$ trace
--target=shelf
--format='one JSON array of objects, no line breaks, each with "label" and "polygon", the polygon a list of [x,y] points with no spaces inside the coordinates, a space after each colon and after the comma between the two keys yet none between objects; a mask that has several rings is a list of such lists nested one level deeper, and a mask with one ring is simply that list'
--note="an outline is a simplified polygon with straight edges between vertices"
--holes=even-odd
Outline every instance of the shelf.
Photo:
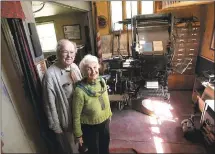
[{"label": "shelf", "polygon": [[191,7],[200,5],[214,3],[214,1],[183,1],[185,2],[180,2],[168,5],[168,6],[160,10],[158,10],[158,13],[166,13],[176,11],[182,9],[190,8]]},{"label": "shelf", "polygon": [[[176,25],[175,26],[175,27],[180,28],[181,27],[185,27],[186,24],[184,23],[180,23]],[[200,22],[196,22],[191,24],[193,25],[191,26],[196,27],[200,27]]]}]

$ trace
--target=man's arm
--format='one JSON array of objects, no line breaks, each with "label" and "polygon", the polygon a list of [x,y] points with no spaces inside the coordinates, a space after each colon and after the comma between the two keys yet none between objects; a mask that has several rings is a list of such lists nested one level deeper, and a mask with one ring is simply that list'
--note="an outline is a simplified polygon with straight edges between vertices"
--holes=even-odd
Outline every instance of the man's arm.
[{"label": "man's arm", "polygon": [[78,66],[74,63],[74,67],[76,72],[77,72],[78,79],[81,80],[82,79],[82,75]]},{"label": "man's arm", "polygon": [[56,101],[55,94],[55,93],[51,86],[48,82],[44,80],[43,83],[43,90],[44,106],[46,115],[47,115],[49,127],[51,129],[56,133],[62,133],[62,131],[59,120],[57,111],[55,101]]}]

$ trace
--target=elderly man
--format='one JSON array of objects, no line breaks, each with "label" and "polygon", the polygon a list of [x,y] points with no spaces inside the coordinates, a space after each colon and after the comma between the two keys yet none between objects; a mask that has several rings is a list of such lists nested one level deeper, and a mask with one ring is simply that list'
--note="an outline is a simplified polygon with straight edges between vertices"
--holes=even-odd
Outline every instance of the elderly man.
[{"label": "elderly man", "polygon": [[77,153],[77,148],[74,142],[72,126],[72,115],[71,110],[72,104],[72,97],[74,86],[76,82],[82,79],[80,71],[77,65],[73,63],[77,50],[75,43],[65,39],[58,41],[57,48],[57,59],[58,59],[56,63],[50,66],[45,74],[42,82],[45,110],[48,120],[49,128],[55,133],[58,144],[58,153]]}]

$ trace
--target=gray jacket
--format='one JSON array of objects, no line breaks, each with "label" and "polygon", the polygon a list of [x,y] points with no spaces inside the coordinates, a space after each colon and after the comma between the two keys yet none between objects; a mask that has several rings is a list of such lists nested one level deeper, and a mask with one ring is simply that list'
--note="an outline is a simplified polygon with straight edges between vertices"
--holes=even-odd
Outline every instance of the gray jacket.
[{"label": "gray jacket", "polygon": [[[60,79],[61,69],[55,64],[53,64],[53,65],[49,67],[45,74],[43,78],[42,84],[43,88],[43,95],[45,111],[48,118],[49,128],[53,130],[54,132],[69,131],[72,126],[72,122],[71,105],[70,104],[60,83]],[[72,63],[72,68],[79,77],[80,79],[81,75],[81,74],[79,69],[77,65],[73,64]]]}]

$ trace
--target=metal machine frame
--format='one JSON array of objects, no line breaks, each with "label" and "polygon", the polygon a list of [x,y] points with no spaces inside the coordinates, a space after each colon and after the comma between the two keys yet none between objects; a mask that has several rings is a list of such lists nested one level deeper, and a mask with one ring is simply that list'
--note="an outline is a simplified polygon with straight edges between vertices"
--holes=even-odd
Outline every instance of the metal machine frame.
[{"label": "metal machine frame", "polygon": [[[123,109],[123,105],[127,105],[131,106],[131,100],[135,99],[138,97],[162,97],[167,100],[169,100],[170,96],[168,92],[167,79],[170,72],[170,66],[171,54],[170,43],[166,48],[167,52],[162,55],[154,55],[146,56],[138,54],[136,50],[136,46],[139,41],[137,37],[138,30],[137,29],[141,27],[146,29],[149,28],[158,28],[164,26],[168,28],[169,38],[169,42],[171,42],[172,22],[172,18],[171,14],[153,14],[149,15],[139,15],[135,16],[131,19],[127,19],[118,23],[129,25],[127,24],[132,24],[132,47],[131,45],[132,52],[131,56],[124,57],[120,57],[107,60],[109,64],[110,63],[108,71],[111,74],[107,82],[109,88],[109,92],[110,100],[114,102],[118,102],[118,108],[119,110]],[[159,60],[162,61],[166,61],[164,65],[164,69],[154,72],[159,79],[159,86],[153,90],[153,88],[147,89],[145,88],[142,90],[144,94],[140,94],[141,85],[145,84],[144,81],[150,80],[141,75],[144,70],[142,69],[146,63],[144,58],[158,58],[162,57],[166,60]]]}]

